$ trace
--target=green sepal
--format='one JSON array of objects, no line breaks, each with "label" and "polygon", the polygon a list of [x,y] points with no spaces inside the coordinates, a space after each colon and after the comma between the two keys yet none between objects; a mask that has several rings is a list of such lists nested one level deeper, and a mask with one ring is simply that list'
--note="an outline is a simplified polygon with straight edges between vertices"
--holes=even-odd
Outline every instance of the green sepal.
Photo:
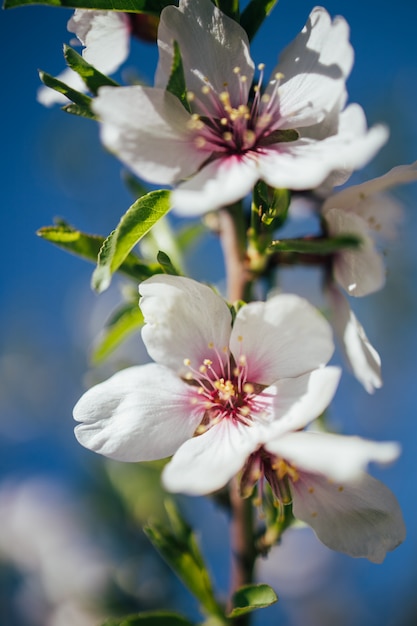
[{"label": "green sepal", "polygon": [[331,238],[321,238],[289,239],[273,241],[269,247],[269,252],[292,252],[304,254],[327,255],[335,253],[345,249],[354,249],[359,247],[361,243],[361,239],[355,235],[346,234]]},{"label": "green sepal", "polygon": [[[95,263],[105,240],[102,236],[87,234],[75,229],[61,219],[56,225],[43,227],[37,231],[37,235],[46,240],[69,252]],[[123,263],[119,266],[118,271],[138,282],[142,281],[157,273],[162,273],[159,264],[146,264],[141,261],[135,255],[131,253],[124,259]]]},{"label": "green sepal", "polygon": [[169,256],[163,251],[159,251],[157,255],[157,260],[161,267],[164,273],[169,275],[180,276],[180,272],[175,268],[171,261]]},{"label": "green sepal", "polygon": [[143,314],[139,308],[138,302],[131,302],[124,305],[115,312],[105,326],[101,338],[91,354],[91,361],[93,365],[98,365],[104,361],[129,335],[140,328],[144,322]]},{"label": "green sepal", "polygon": [[41,81],[47,86],[64,95],[74,103],[75,107],[70,105],[65,106],[64,109],[67,112],[72,113],[91,119],[95,120],[97,119],[91,108],[92,98],[82,93],[75,90],[67,85],[63,82],[47,73],[40,70],[39,74]]},{"label": "green sepal", "polygon": [[285,222],[287,218],[291,197],[289,190],[285,189],[276,189],[269,186],[263,181],[259,181],[255,186],[253,196],[253,208],[258,214],[262,223],[267,227],[272,227],[269,229],[274,229],[281,228]]},{"label": "green sepal", "polygon": [[109,287],[113,273],[120,267],[132,249],[160,218],[164,216],[170,209],[170,192],[165,189],[151,192],[140,198],[131,206],[123,216],[115,230],[105,239],[98,256],[97,266],[92,277],[92,288],[101,293]]},{"label": "green sepal", "polygon": [[224,13],[233,19],[239,22],[240,11],[239,6],[239,0],[215,0],[216,6]]},{"label": "green sepal", "polygon": [[102,626],[193,626],[193,623],[178,614],[164,611],[158,611],[156,612],[145,612],[140,614],[127,616],[125,617],[107,620]]},{"label": "green sepal", "polygon": [[67,63],[72,70],[79,74],[90,91],[95,95],[97,95],[98,89],[103,86],[110,86],[115,87],[119,85],[117,83],[107,76],[98,71],[95,67],[85,61],[81,55],[68,45],[64,45],[64,56]]},{"label": "green sepal", "polygon": [[299,132],[295,129],[279,129],[274,131],[273,131],[262,140],[262,145],[265,146],[272,145],[277,143],[281,143],[292,142],[298,140],[300,136]]},{"label": "green sepal", "polygon": [[229,618],[233,618],[238,617],[244,614],[261,608],[265,608],[277,602],[278,598],[274,590],[268,584],[250,584],[239,588],[234,594],[232,598],[232,609],[228,615]]},{"label": "green sepal", "polygon": [[171,72],[166,90],[178,98],[188,112],[191,112],[190,106],[187,97],[187,92],[181,53],[177,41],[173,41],[173,47],[174,51]]},{"label": "green sepal", "polygon": [[144,528],[145,533],[157,550],[200,603],[204,610],[209,614],[215,615],[225,622],[223,609],[215,599],[210,577],[197,543],[195,535],[191,528],[181,515],[171,499],[165,503],[170,523],[170,528],[157,523],[150,524]]},{"label": "green sepal", "polygon": [[4,5],[4,9],[12,8],[20,6],[38,4],[56,7],[60,7],[84,9],[105,10],[111,10],[124,12],[143,13],[159,16],[162,9],[174,3],[172,0],[5,0]]},{"label": "green sepal", "polygon": [[278,0],[250,0],[250,1],[242,13],[240,21],[241,25],[247,33],[249,40],[253,38],[262,24],[264,20],[271,12]]}]

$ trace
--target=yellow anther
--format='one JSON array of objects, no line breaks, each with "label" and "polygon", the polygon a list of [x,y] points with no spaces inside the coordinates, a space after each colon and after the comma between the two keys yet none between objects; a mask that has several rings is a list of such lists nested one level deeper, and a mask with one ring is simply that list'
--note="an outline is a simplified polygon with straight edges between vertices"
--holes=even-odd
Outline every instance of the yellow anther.
[{"label": "yellow anther", "polygon": [[213,349],[214,345],[214,344],[213,342],[209,342],[208,344],[208,348],[211,349]]},{"label": "yellow anther", "polygon": [[278,459],[273,463],[272,468],[276,471],[278,479],[281,480],[288,475],[290,479],[296,482],[299,478],[297,470],[292,466],[282,459]]},{"label": "yellow anther", "polygon": [[195,95],[194,92],[190,91],[187,91],[187,99],[190,103],[191,102],[195,99]]},{"label": "yellow anther", "polygon": [[280,72],[277,72],[274,76],[274,78],[278,81],[283,79],[284,78],[284,74]]},{"label": "yellow anther", "polygon": [[222,134],[223,138],[226,142],[232,141],[233,137],[232,133],[228,131]]},{"label": "yellow anther", "polygon": [[201,90],[203,94],[207,94],[210,93],[210,87],[208,85],[204,85],[201,89]]},{"label": "yellow anther", "polygon": [[220,119],[220,124],[224,126],[228,124],[228,119],[225,117],[224,117]]},{"label": "yellow anther", "polygon": [[261,71],[265,69],[265,64],[263,63],[259,63],[257,67],[259,71],[260,70]]},{"label": "yellow anther", "polygon": [[241,342],[243,341],[243,336],[239,335],[237,338],[238,341]]},{"label": "yellow anther", "polygon": [[233,71],[235,74],[239,74],[240,71],[240,67],[236,66],[235,66],[233,70]]},{"label": "yellow anther", "polygon": [[259,85],[255,85],[253,88],[254,92],[256,93],[260,91],[260,89]]},{"label": "yellow anther", "polygon": [[197,403],[199,402],[197,398],[194,397],[190,399],[190,403],[193,405],[199,404]]},{"label": "yellow anther", "polygon": [[243,390],[245,393],[249,393],[249,394],[254,392],[254,388],[253,384],[249,383],[245,383],[243,386]]},{"label": "yellow anther", "polygon": [[195,146],[198,148],[202,148],[206,145],[206,141],[204,137],[200,136],[197,136],[194,140]]},{"label": "yellow anther", "polygon": [[225,353],[229,352],[228,351],[228,346],[223,346],[222,351]]},{"label": "yellow anther", "polygon": [[239,364],[243,366],[246,366],[247,364],[247,359],[245,355],[241,355],[239,358]]},{"label": "yellow anther", "polygon": [[187,372],[184,377],[186,381],[187,380],[189,381],[193,380],[193,374],[191,372]]},{"label": "yellow anther", "polygon": [[204,387],[199,387],[197,391],[197,392],[199,395],[203,395],[205,392],[205,391]]},{"label": "yellow anther", "polygon": [[184,358],[183,363],[187,367],[191,365],[191,360],[188,358]]},{"label": "yellow anther", "polygon": [[252,143],[255,141],[256,137],[255,133],[251,130],[246,130],[244,134],[245,139],[247,143]]},{"label": "yellow anther", "polygon": [[247,76],[243,75],[241,76],[240,77],[240,82],[245,83],[247,82]]},{"label": "yellow anther", "polygon": [[265,93],[265,94],[262,95],[261,100],[264,103],[269,103],[270,99],[271,99],[270,95]]},{"label": "yellow anther", "polygon": [[199,372],[203,374],[205,374],[207,371],[207,367],[205,365],[201,365],[199,368]]},{"label": "yellow anther", "polygon": [[250,412],[251,412],[249,407],[246,405],[242,407],[241,407],[239,411],[240,412],[242,416],[246,417],[249,416]]},{"label": "yellow anther", "polygon": [[210,359],[206,359],[203,361],[204,365],[209,366],[213,365],[212,364],[212,361]]}]

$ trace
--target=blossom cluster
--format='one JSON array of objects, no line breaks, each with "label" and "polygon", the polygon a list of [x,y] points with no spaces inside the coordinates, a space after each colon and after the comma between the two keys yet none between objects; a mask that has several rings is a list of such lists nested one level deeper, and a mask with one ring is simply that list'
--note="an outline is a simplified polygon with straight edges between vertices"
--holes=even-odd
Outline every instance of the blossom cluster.
[{"label": "blossom cluster", "polygon": [[[271,492],[281,513],[291,504],[294,516],[312,527],[321,541],[333,549],[379,562],[405,538],[404,525],[398,503],[389,489],[365,472],[369,462],[390,463],[399,456],[399,445],[334,434],[319,428],[317,419],[325,412],[335,393],[342,370],[328,364],[333,354],[333,330],[355,376],[370,393],[382,385],[380,358],[344,296],[362,297],[383,287],[386,270],[379,249],[380,241],[394,236],[402,210],[387,193],[391,188],[417,179],[417,163],[396,167],[377,179],[335,190],[371,160],[389,138],[384,125],[368,128],[363,110],[357,103],[347,104],[346,82],[354,62],[348,26],[343,17],[332,19],[323,7],[313,8],[302,31],[282,53],[268,80],[264,63],[254,64],[246,31],[208,0],[180,0],[179,6],[169,5],[161,13],[157,38],[159,60],[153,85],[101,86],[90,107],[100,123],[101,140],[140,180],[173,188],[170,208],[182,217],[196,217],[235,206],[245,218],[246,199],[262,184],[272,198],[277,190],[287,190],[292,199],[279,215],[253,200],[251,212],[260,217],[260,227],[296,210],[297,199],[308,194],[323,231],[318,243],[328,240],[336,246],[322,263],[328,319],[306,300],[293,294],[268,294],[265,301],[229,303],[210,287],[187,277],[158,273],[141,282],[139,306],[145,319],[141,337],[153,363],[128,368],[86,391],[74,409],[77,439],[83,446],[118,461],[146,461],[169,458],[161,477],[166,490],[200,496],[220,490],[238,475],[242,498],[256,495],[261,504]],[[112,73],[128,58],[131,18],[122,13],[77,10],[68,25],[84,47],[83,58],[102,73]],[[263,269],[281,260],[271,238],[257,250],[264,260]],[[241,266],[253,282],[262,277],[250,263],[249,246]],[[79,90],[84,89],[77,74],[69,70],[60,77]],[[39,93],[40,102],[51,105],[56,95],[44,86]],[[173,68],[179,68],[181,89],[172,89]],[[345,236],[353,238],[355,246],[339,244]],[[314,257],[314,241],[308,253]]]}]

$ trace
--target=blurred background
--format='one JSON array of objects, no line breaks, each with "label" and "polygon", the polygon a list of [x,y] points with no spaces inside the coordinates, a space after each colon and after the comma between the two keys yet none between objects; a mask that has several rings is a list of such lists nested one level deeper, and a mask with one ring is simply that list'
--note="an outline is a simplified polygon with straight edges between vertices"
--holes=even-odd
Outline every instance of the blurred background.
[{"label": "blurred background", "polygon": [[[1,161],[0,412],[0,624],[6,626],[91,626],[113,614],[173,606],[196,620],[196,604],[155,553],[139,528],[150,515],[159,515],[158,482],[153,468],[109,463],[79,446],[73,435],[72,407],[86,387],[124,365],[147,359],[138,335],[132,337],[104,368],[91,369],[89,352],[120,296],[121,282],[116,280],[109,291],[98,297],[88,287],[93,266],[56,248],[36,236],[36,230],[60,216],[84,232],[108,235],[133,200],[122,181],[120,164],[101,148],[95,123],[63,113],[58,106],[47,110],[36,101],[39,68],[56,75],[63,69],[62,44],[72,39],[65,26],[73,11],[34,6],[0,12],[1,87]],[[278,604],[257,614],[256,625],[305,626],[413,626],[417,621],[417,505],[415,500],[417,421],[416,379],[417,320],[417,183],[396,190],[395,194],[405,208],[399,239],[390,243],[387,257],[388,275],[385,290],[351,304],[382,357],[384,387],[370,397],[349,373],[344,374],[331,414],[338,429],[378,440],[398,440],[404,452],[394,467],[372,471],[395,492],[403,510],[408,532],[407,540],[379,566],[333,553],[321,545],[308,529],[290,531],[259,567],[259,578],[273,585],[281,598]],[[391,139],[372,164],[351,179],[356,182],[382,174],[395,165],[417,160],[417,3],[401,0],[396,2],[328,0],[326,7],[332,15],[342,14],[349,22],[356,61],[348,83],[349,99],[364,106],[370,124],[384,120],[391,128]],[[180,498],[182,508],[196,528],[220,594],[227,590],[229,563],[227,515],[212,503],[200,498]],[[305,0],[281,0],[253,42],[252,57],[272,71],[279,51],[301,30],[313,5]],[[202,241],[201,255],[189,264],[195,278],[217,282],[224,275],[218,245],[212,235]],[[119,77],[138,75],[152,83],[157,57],[155,46],[134,40],[130,55]]]}]

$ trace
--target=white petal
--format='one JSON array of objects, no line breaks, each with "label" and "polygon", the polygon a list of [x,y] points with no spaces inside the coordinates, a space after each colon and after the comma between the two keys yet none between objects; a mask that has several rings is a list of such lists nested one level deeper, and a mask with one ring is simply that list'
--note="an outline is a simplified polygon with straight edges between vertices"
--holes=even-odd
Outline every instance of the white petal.
[{"label": "white petal", "polygon": [[187,127],[190,116],[177,98],[170,93],[163,90],[138,86],[116,88],[110,87],[102,87],[97,98],[93,99],[92,108],[101,120],[101,138],[105,146],[118,157],[139,176],[147,181],[159,184],[170,184],[195,172],[203,161],[207,158],[207,154],[196,151]]},{"label": "white petal", "polygon": [[173,191],[172,198],[173,208],[178,215],[189,216],[200,215],[206,212],[218,209],[224,206],[231,204],[244,197],[249,193],[259,177],[256,158],[252,155],[242,157],[235,155],[229,157],[219,158],[204,166],[200,172],[187,181],[181,184]]},{"label": "white petal", "polygon": [[[246,102],[248,90],[251,84],[254,71],[254,65],[249,52],[249,42],[245,32],[236,21],[226,16],[209,0],[181,0],[178,8],[173,6],[166,7],[162,12],[158,32],[159,62],[154,85],[165,89],[171,72],[173,57],[173,40],[178,42],[182,59],[187,89],[198,94],[198,100],[203,100],[213,113],[217,113],[213,106],[210,96],[201,93],[201,88],[207,84],[217,93],[224,92],[226,82],[234,106]],[[241,73],[247,77],[246,83],[241,83],[238,76],[234,71],[236,67],[240,68]],[[240,99],[235,103],[235,93]]]},{"label": "white petal", "polygon": [[393,442],[375,442],[356,437],[309,431],[288,433],[270,440],[265,445],[266,449],[289,462],[302,472],[320,474],[331,480],[344,481],[355,480],[367,466],[370,462],[387,463],[394,461],[400,453],[400,446]]},{"label": "white petal", "polygon": [[142,336],[149,354],[155,361],[168,367],[183,375],[188,371],[184,364],[184,359],[190,359],[192,367],[198,370],[204,359],[213,360],[213,367],[218,368],[218,358],[226,359],[223,348],[228,346],[231,329],[231,314],[225,302],[210,288],[192,279],[166,275],[156,275],[141,283],[139,289],[141,295],[140,306],[145,318],[145,325],[142,330]]},{"label": "white petal", "polygon": [[293,512],[296,518],[303,520],[313,528],[320,540],[331,549],[346,553],[353,557],[362,557],[376,563],[382,563],[387,552],[395,549],[405,538],[406,531],[399,505],[393,493],[382,483],[364,473],[354,481],[344,484],[330,483],[323,478],[315,476],[304,476],[292,485],[293,501]]},{"label": "white petal", "polygon": [[267,396],[272,395],[271,407],[274,415],[274,420],[270,427],[269,436],[274,437],[279,434],[304,428],[309,422],[321,415],[328,406],[334,396],[342,371],[336,367],[325,367],[296,378],[284,379],[265,389],[260,395],[260,400],[263,395]]},{"label": "white petal", "polygon": [[85,60],[104,74],[113,74],[126,59],[129,53],[130,41],[130,28],[128,16],[122,13],[111,11],[81,10],[77,9],[68,23],[68,30],[73,32],[85,47],[82,54]]},{"label": "white petal", "polygon": [[327,289],[327,294],[331,308],[331,322],[339,340],[346,359],[350,366],[354,375],[362,384],[368,393],[373,393],[375,389],[382,387],[381,368],[381,362],[379,354],[371,344],[368,339],[363,328],[350,308],[346,299],[337,288],[333,287]]},{"label": "white petal", "polygon": [[212,427],[205,433],[186,442],[181,447],[175,454],[171,461],[164,469],[162,477],[164,486],[168,491],[185,493],[191,495],[203,495],[217,490],[224,486],[243,466],[247,457],[258,447],[258,429],[253,426],[245,426],[239,423],[234,423],[227,419],[223,419],[220,423]]},{"label": "white petal", "polygon": [[375,126],[366,132],[366,124],[362,109],[357,105],[351,105],[341,113],[339,128],[337,134],[322,138],[323,128],[319,125],[314,127],[320,137],[314,137],[310,131],[302,129],[301,137],[298,141],[277,144],[258,156],[259,176],[272,186],[279,188],[284,187],[296,190],[311,189],[317,187],[323,183],[330,174],[337,179],[341,176],[346,179],[347,172],[363,167],[376,153],[386,141],[388,136],[386,129],[382,126]]},{"label": "white petal", "polygon": [[247,380],[264,385],[270,385],[280,379],[300,376],[327,363],[333,352],[333,345],[331,328],[323,316],[306,300],[292,294],[284,294],[273,297],[266,302],[253,302],[241,308],[236,317],[231,336],[230,346],[237,362],[242,354],[247,360]]},{"label": "white petal", "polygon": [[334,257],[333,264],[334,276],[338,283],[351,295],[357,297],[367,295],[380,289],[385,284],[385,270],[383,261],[372,240],[368,235],[368,225],[361,217],[343,210],[331,209],[325,213],[325,219],[330,236],[349,235],[357,235],[361,240],[360,248],[340,250]]},{"label": "white petal", "polygon": [[120,461],[140,461],[153,460],[169,456],[175,452],[183,442],[192,436],[202,417],[192,406],[190,399],[189,387],[168,369],[154,363],[122,370],[107,380],[91,388],[83,395],[74,408],[74,419],[82,423],[75,428],[75,436],[82,445],[96,452]]},{"label": "white petal", "polygon": [[311,13],[306,25],[294,41],[285,49],[273,74],[278,72],[284,75],[279,90],[279,105],[280,113],[285,119],[285,127],[295,128],[320,122],[333,108],[345,91],[345,81],[350,72],[353,62],[353,51],[349,41],[349,28],[344,18],[338,17],[332,22],[326,10],[321,7],[315,7]]},{"label": "white petal", "polygon": [[323,206],[323,212],[331,208],[338,208],[348,210],[354,210],[357,205],[362,203],[364,199],[388,190],[398,185],[412,182],[417,180],[417,160],[413,164],[407,165],[397,166],[382,176],[378,177],[357,185],[351,186],[333,195],[327,199]]}]

